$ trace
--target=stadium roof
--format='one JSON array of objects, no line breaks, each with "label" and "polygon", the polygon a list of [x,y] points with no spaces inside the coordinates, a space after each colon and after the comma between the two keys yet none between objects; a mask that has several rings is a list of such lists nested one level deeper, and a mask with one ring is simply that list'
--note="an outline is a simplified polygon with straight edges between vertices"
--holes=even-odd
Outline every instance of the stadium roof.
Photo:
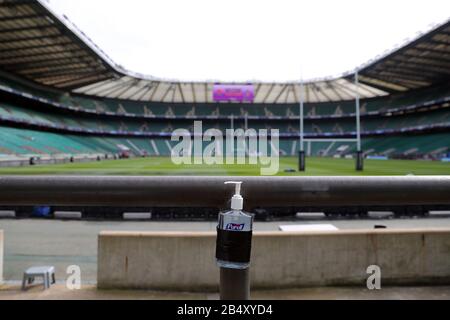
[{"label": "stadium roof", "polygon": [[[144,101],[171,102],[212,102],[213,81],[195,82],[182,82],[175,80],[164,79],[133,73],[116,64],[81,31],[64,16],[59,16],[42,0],[0,0],[0,69],[39,84],[83,94],[104,97]],[[368,98],[425,87],[449,80],[450,68],[450,20],[430,31],[420,36],[412,42],[370,62],[359,68],[360,82],[359,93],[362,98]],[[306,102],[321,102],[349,100],[355,97],[354,72],[349,72],[340,77],[312,80],[305,82],[303,95]],[[296,103],[300,101],[300,82],[280,83],[254,82],[256,92],[255,103]]]}]

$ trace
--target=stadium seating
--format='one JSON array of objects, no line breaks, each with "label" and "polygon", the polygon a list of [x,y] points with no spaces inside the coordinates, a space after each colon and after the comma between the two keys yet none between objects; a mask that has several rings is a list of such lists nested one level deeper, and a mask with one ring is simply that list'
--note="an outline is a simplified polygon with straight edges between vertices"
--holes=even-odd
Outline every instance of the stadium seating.
[{"label": "stadium seating", "polygon": [[[280,141],[279,152],[283,155],[296,155],[298,148],[298,123],[299,105],[215,104],[167,104],[151,102],[138,102],[109,99],[94,99],[89,97],[38,89],[10,80],[0,79],[0,91],[6,94],[0,99],[0,157],[96,154],[117,154],[125,150],[134,155],[169,156],[175,143],[159,134],[169,134],[179,127],[193,131],[193,120],[203,120],[203,131],[214,128],[224,131],[230,128],[233,118],[234,128],[246,129],[245,118],[250,129],[278,129],[283,137]],[[450,143],[450,85],[445,85],[399,95],[361,101],[363,141],[363,148],[368,154],[397,155],[423,154],[438,155],[449,151]],[[354,101],[305,104],[305,134],[317,137],[333,135],[337,136],[354,135],[356,128]],[[344,156],[355,152],[355,144],[340,142],[307,142],[307,154],[315,156]],[[423,131],[421,135],[398,134],[407,129],[412,132]],[[445,133],[431,133],[437,127],[447,129]],[[396,135],[386,136],[385,129],[390,134],[395,131]],[[433,108],[424,108],[426,104]]]},{"label": "stadium seating", "polygon": [[[176,143],[167,139],[155,138],[119,138],[69,135],[23,129],[0,127],[0,151],[2,157],[15,156],[73,155],[88,154],[107,154],[111,155],[118,154],[123,150],[127,150],[136,156],[146,155],[153,156],[170,156],[172,149]],[[429,134],[417,136],[400,136],[373,138],[363,138],[363,148],[369,155],[385,155],[390,156],[404,154],[422,154],[439,155],[450,151],[450,134],[446,133],[439,134]],[[340,142],[313,142],[304,144],[308,155],[315,156],[328,156],[353,154],[356,146],[352,143]],[[281,139],[279,146],[280,154],[286,156],[296,156],[298,148],[298,141],[294,139]],[[337,149],[347,146],[342,153]],[[269,144],[268,149],[272,149]]]}]

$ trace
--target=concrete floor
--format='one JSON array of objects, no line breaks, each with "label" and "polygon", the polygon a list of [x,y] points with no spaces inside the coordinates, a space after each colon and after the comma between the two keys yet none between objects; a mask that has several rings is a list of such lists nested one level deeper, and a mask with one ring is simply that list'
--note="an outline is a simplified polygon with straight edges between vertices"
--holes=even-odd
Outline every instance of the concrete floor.
[{"label": "concrete floor", "polygon": [[[450,300],[450,287],[396,287],[382,288],[381,290],[371,291],[361,288],[340,288],[331,287],[327,288],[310,288],[291,290],[267,291],[254,291],[251,295],[251,299],[256,300]],[[72,291],[67,289],[61,284],[53,285],[50,290],[44,291],[42,285],[36,285],[24,292],[20,290],[20,286],[18,284],[10,285],[0,286],[0,300],[117,300],[219,300],[219,294],[215,293],[210,294],[206,293],[182,293],[146,291],[97,290],[95,286],[91,285],[84,286],[79,290]]]},{"label": "concrete floor", "polygon": [[[97,276],[97,236],[100,231],[186,231],[215,231],[216,222],[115,222],[75,221],[35,220],[0,220],[0,229],[4,230],[5,243],[4,248],[4,279],[7,283],[11,281],[19,281],[22,277],[23,271],[33,265],[52,265],[56,267],[57,280],[63,281],[67,278],[66,271],[68,266],[77,265],[81,267],[82,284],[95,284]],[[335,220],[280,222],[256,222],[255,231],[277,231],[280,225],[293,224],[332,224],[341,229],[372,229],[376,225],[384,225],[390,228],[417,228],[450,227],[450,218],[434,219],[358,220]]]}]

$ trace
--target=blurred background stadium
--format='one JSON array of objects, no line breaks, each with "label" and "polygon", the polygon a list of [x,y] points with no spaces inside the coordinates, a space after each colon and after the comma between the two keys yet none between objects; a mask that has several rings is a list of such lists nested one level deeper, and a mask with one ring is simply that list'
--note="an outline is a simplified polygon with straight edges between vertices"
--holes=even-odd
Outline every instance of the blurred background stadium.
[{"label": "blurred background stadium", "polygon": [[[174,143],[170,139],[173,130],[179,128],[192,129],[194,120],[202,120],[204,129],[217,128],[223,130],[230,128],[280,129],[280,150],[272,150],[282,155],[281,175],[296,167],[299,144],[299,110],[300,96],[304,96],[305,139],[339,139],[355,137],[355,71],[336,78],[327,78],[301,83],[253,83],[255,97],[253,103],[216,103],[213,98],[213,82],[184,82],[160,79],[133,73],[116,64],[66,17],[55,14],[44,1],[3,1],[0,5],[0,165],[2,174],[35,173],[160,174],[258,174],[252,167],[178,168],[170,163],[170,157]],[[368,162],[365,174],[450,174],[448,163],[450,155],[450,25],[447,21],[405,45],[362,66],[359,70],[362,149],[367,159],[378,159]],[[356,174],[351,163],[356,151],[354,142],[305,142],[305,152],[311,159],[306,174]],[[135,160],[113,162],[117,159],[147,157],[147,161]],[[430,160],[425,163],[392,161],[386,160]]]}]

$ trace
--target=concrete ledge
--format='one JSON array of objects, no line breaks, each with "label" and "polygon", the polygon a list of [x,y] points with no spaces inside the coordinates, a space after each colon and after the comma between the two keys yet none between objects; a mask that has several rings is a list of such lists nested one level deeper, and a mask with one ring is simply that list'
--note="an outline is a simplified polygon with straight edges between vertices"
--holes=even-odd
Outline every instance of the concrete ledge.
[{"label": "concrete ledge", "polygon": [[3,249],[4,243],[3,245],[4,240],[3,235],[3,230],[0,230],[0,284],[4,283],[3,282],[3,259],[4,251],[3,253],[4,247]]},{"label": "concrete ledge", "polygon": [[[294,233],[285,232],[255,233],[252,254],[251,280],[253,289],[263,289],[347,285],[365,286],[368,276],[365,272],[370,265],[379,265],[382,271],[382,285],[407,285],[450,284],[450,229],[416,230],[360,230]],[[219,273],[214,261],[216,233],[103,232],[99,235],[98,260],[98,287],[102,289],[154,289],[188,291],[218,291]]]},{"label": "concrete ledge", "polygon": [[149,213],[123,213],[123,219],[126,220],[150,220],[152,217],[152,213],[148,212]]},{"label": "concrete ledge", "polygon": [[15,218],[16,216],[16,212],[12,210],[3,210],[1,211],[0,212],[0,218]]},{"label": "concrete ledge", "polygon": [[80,212],[75,212],[61,211],[57,211],[55,212],[54,213],[54,217],[57,219],[77,220],[80,220],[82,217],[82,213]]}]

